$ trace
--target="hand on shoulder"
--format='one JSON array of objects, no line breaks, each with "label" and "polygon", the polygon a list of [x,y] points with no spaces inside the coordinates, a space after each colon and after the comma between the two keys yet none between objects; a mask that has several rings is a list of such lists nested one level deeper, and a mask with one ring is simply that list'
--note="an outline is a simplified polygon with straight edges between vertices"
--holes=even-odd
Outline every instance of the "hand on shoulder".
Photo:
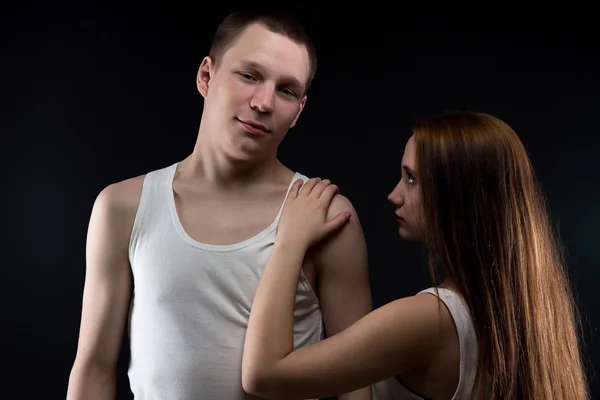
[{"label": "hand on shoulder", "polygon": [[303,246],[307,249],[344,225],[350,217],[350,212],[341,212],[329,219],[326,214],[330,214],[330,205],[339,188],[326,179],[312,178],[305,183],[301,180],[294,182],[287,197],[279,224],[279,241],[284,241],[288,244]]}]

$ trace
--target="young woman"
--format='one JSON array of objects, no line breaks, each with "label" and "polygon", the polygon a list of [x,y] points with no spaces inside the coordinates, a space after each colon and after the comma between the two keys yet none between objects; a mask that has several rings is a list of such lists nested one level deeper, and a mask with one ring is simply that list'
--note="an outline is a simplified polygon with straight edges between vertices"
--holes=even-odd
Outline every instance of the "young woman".
[{"label": "young woman", "polygon": [[242,381],[246,392],[268,398],[302,399],[332,396],[353,391],[394,376],[399,384],[394,399],[518,399],[531,400],[550,399],[587,400],[587,385],[580,353],[577,312],[561,256],[529,158],[519,138],[507,124],[490,115],[467,112],[453,112],[416,122],[402,158],[402,177],[388,199],[397,207],[400,237],[411,240],[422,240],[427,247],[434,286],[414,296],[397,300],[375,310],[344,331],[311,346],[293,350],[293,300],[303,258],[308,248],[343,225],[350,216],[341,214],[329,221],[325,221],[327,208],[338,188],[327,180],[312,179],[304,184],[296,182],[288,196],[279,225],[278,237],[256,293],[250,317],[242,363]]}]

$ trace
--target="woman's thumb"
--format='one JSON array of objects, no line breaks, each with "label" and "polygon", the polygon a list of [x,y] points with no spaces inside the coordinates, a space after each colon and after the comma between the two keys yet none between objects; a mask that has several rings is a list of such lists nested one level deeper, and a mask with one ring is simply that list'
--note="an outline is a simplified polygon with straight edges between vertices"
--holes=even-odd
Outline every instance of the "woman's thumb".
[{"label": "woman's thumb", "polygon": [[325,226],[326,228],[327,233],[329,233],[341,228],[345,223],[347,223],[351,216],[352,215],[348,212],[342,212],[337,215],[333,218],[326,222]]}]

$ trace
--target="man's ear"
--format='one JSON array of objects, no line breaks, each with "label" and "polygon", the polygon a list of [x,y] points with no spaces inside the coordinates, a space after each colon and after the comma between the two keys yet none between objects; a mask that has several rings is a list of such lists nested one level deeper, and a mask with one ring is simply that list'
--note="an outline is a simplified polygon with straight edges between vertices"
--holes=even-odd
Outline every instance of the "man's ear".
[{"label": "man's ear", "polygon": [[291,125],[290,128],[293,128],[296,124],[297,121],[300,116],[301,112],[302,112],[304,107],[307,100],[307,96],[305,95],[300,103],[300,106],[298,112]]},{"label": "man's ear", "polygon": [[210,84],[210,80],[211,80],[214,74],[214,64],[212,59],[208,56],[203,59],[197,74],[197,86],[198,90],[203,97],[206,98]]}]

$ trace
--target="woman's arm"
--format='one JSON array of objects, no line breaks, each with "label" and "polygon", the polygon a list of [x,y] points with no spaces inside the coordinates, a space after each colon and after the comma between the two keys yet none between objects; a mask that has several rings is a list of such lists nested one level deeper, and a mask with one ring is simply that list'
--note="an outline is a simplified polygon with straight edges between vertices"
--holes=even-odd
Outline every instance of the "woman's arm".
[{"label": "woman's arm", "polygon": [[400,373],[420,364],[426,363],[437,350],[440,342],[440,317],[444,318],[440,313],[441,307],[436,297],[429,295],[414,296],[398,300],[373,311],[342,332],[313,345],[293,351],[293,318],[295,294],[305,249],[297,244],[283,240],[276,243],[257,289],[252,308],[246,338],[242,366],[242,385],[248,393],[266,398],[289,399],[301,399],[333,396],[359,389]]}]

